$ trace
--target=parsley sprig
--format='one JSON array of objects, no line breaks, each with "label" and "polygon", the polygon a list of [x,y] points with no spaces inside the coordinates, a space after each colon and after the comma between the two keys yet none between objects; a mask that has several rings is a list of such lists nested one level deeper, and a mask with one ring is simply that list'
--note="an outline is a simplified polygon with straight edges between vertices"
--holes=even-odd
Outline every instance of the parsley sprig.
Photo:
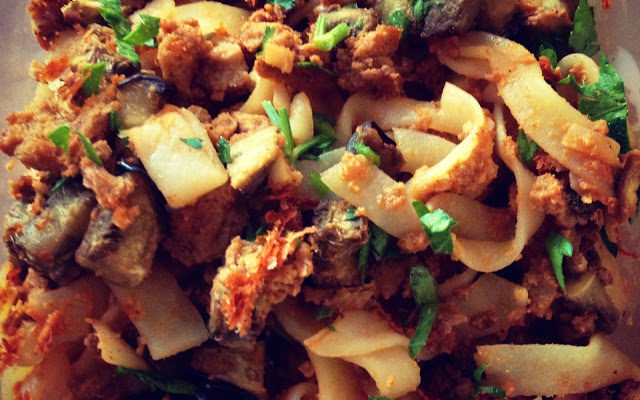
[{"label": "parsley sprig", "polygon": [[562,268],[563,256],[571,257],[573,250],[571,242],[567,238],[556,232],[551,232],[546,240],[546,250],[553,270],[559,285],[562,289],[562,290],[566,292],[566,288],[564,274]]},{"label": "parsley sprig", "polygon": [[194,137],[191,137],[187,138],[180,138],[181,141],[187,145],[197,150],[202,149],[202,139]]},{"label": "parsley sprig", "polygon": [[440,253],[449,254],[453,253],[453,242],[451,232],[451,228],[458,223],[441,209],[430,211],[422,202],[415,200],[413,204],[414,209],[418,215],[423,228],[429,240],[434,253]]},{"label": "parsley sprig", "polygon": [[275,28],[272,26],[265,26],[265,31],[262,38],[260,50],[255,55],[259,55],[263,54],[265,45],[273,36],[275,32]]},{"label": "parsley sprig", "polygon": [[412,6],[412,10],[414,15],[417,20],[423,20],[426,16],[432,6],[440,5],[443,3],[442,0],[414,0],[409,2]]},{"label": "parsley sprig", "polygon": [[583,53],[589,56],[593,56],[599,51],[600,47],[598,43],[598,36],[596,31],[593,7],[589,7],[587,0],[580,0],[574,15],[573,28],[569,36],[569,46],[576,51]]},{"label": "parsley sprig", "polygon": [[67,125],[63,125],[58,127],[47,136],[56,146],[61,148],[64,154],[69,155],[69,144],[71,129],[75,132],[83,145],[87,158],[99,166],[103,166],[102,161],[97,153],[90,140],[78,130]]},{"label": "parsley sprig", "polygon": [[106,66],[106,62],[101,62],[96,64],[85,67],[86,78],[84,80],[82,86],[83,91],[87,97],[91,96],[99,92],[99,86],[104,74]]},{"label": "parsley sprig", "polygon": [[278,5],[285,9],[286,10],[290,10],[294,7],[296,0],[269,0],[267,1],[271,4]]},{"label": "parsley sprig", "polygon": [[421,265],[416,265],[411,269],[410,276],[410,280],[413,296],[416,303],[420,308],[419,320],[414,334],[409,344],[409,354],[414,360],[425,345],[435,319],[436,313],[439,303],[435,281],[427,269]]},{"label": "parsley sprig", "polygon": [[116,375],[129,374],[137,377],[142,382],[148,386],[153,390],[160,390],[166,393],[173,394],[194,395],[197,390],[197,386],[190,382],[183,380],[163,376],[155,372],[138,370],[127,368],[119,365],[116,369]]},{"label": "parsley sprig", "polygon": [[529,140],[523,130],[519,130],[516,144],[519,152],[523,161],[524,161],[525,165],[529,165],[537,152],[539,147],[535,141]]},{"label": "parsley sprig", "polygon": [[217,147],[217,153],[219,158],[222,163],[226,165],[232,161],[230,150],[230,144],[228,140],[221,136]]}]

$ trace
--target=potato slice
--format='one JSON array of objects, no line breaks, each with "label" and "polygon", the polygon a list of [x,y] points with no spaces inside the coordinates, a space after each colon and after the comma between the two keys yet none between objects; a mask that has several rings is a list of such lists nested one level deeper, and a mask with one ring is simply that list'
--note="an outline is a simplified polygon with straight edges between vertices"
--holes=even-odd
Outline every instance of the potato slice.
[{"label": "potato slice", "polygon": [[221,26],[233,36],[239,36],[242,26],[248,19],[250,12],[240,8],[213,1],[202,1],[178,6],[169,15],[176,20],[196,19],[199,23],[203,36],[216,32]]},{"label": "potato slice", "polygon": [[267,168],[281,153],[278,134],[275,128],[271,126],[255,132],[235,136],[232,140],[230,146],[230,151],[232,162],[227,165],[232,187],[245,192],[249,192],[254,189],[267,172]]},{"label": "potato slice", "polygon": [[[179,208],[195,203],[199,197],[223,185],[227,181],[228,177],[223,165],[220,161],[205,129],[196,117],[188,110],[168,105],[161,112],[147,120],[142,126],[129,129],[124,132],[128,136],[134,151],[145,167],[149,175],[172,208]],[[202,148],[198,149],[185,143],[180,139],[200,139]]]}]

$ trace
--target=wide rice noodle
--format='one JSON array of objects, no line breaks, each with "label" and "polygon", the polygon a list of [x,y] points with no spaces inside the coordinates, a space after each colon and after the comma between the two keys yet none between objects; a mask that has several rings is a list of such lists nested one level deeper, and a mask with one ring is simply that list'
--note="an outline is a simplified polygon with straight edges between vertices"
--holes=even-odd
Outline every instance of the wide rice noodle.
[{"label": "wide rice noodle", "polygon": [[477,79],[486,79],[496,84],[502,97],[520,126],[538,145],[570,171],[572,178],[572,187],[581,195],[584,202],[600,201],[606,205],[613,206],[616,201],[613,187],[615,172],[621,166],[618,157],[620,145],[606,136],[607,128],[603,121],[594,122],[573,107],[546,82],[535,57],[519,44],[494,35],[478,32],[472,32],[459,37],[432,40],[431,47],[441,62],[458,73]]},{"label": "wide rice noodle", "polygon": [[640,369],[624,354],[617,349],[605,336],[598,334],[592,337],[588,346],[578,346],[555,344],[535,344],[517,345],[505,344],[478,346],[475,358],[477,365],[490,363],[486,370],[487,384],[498,386],[506,390],[508,396],[533,396],[537,395],[552,396],[588,392],[629,379],[640,379]]}]

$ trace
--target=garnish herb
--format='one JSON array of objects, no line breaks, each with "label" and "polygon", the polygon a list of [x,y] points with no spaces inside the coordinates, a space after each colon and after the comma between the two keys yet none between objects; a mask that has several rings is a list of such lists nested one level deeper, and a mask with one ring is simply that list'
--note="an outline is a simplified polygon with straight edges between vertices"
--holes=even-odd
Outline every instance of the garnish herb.
[{"label": "garnish herb", "polygon": [[617,257],[618,253],[618,245],[615,243],[611,242],[608,236],[604,227],[602,227],[599,233],[602,240],[604,244],[610,253],[615,257]]},{"label": "garnish herb", "polygon": [[310,176],[310,183],[312,187],[317,191],[320,196],[325,196],[331,191],[329,187],[322,181],[320,175],[315,171],[313,171]]},{"label": "garnish herb", "polygon": [[97,153],[90,140],[79,131],[75,129],[74,130],[78,136],[83,145],[87,158],[99,166],[103,166],[102,161]]},{"label": "garnish herb", "polygon": [[138,55],[133,45],[123,40],[116,37],[117,50],[119,54],[125,57],[134,63],[135,65],[140,66],[140,60]]},{"label": "garnish herb", "polygon": [[69,177],[64,177],[57,180],[52,188],[51,188],[49,193],[52,194],[53,194],[61,189],[70,179]]},{"label": "garnish herb", "polygon": [[189,137],[191,138],[180,138],[181,141],[191,147],[195,149],[202,149],[202,139],[194,137]]},{"label": "garnish herb", "polygon": [[175,394],[194,395],[198,389],[193,383],[183,380],[166,377],[154,372],[137,370],[132,369],[120,366],[117,366],[116,371],[116,375],[129,374],[136,376],[139,380],[148,386],[153,390],[160,390],[166,393]]},{"label": "garnish herb", "polygon": [[326,307],[322,306],[319,306],[316,312],[316,318],[317,320],[321,320],[326,318],[330,318],[332,315],[332,310]]},{"label": "garnish herb", "polygon": [[[300,158],[304,158],[317,159],[319,154],[321,154],[326,151],[329,147],[336,139],[335,137],[327,134],[323,134],[314,137],[308,141],[303,143],[299,145],[294,148],[290,159],[294,162]],[[308,155],[309,157],[304,157]]]},{"label": "garnish herb", "polygon": [[106,62],[102,62],[96,64],[85,67],[86,77],[82,85],[82,89],[86,96],[91,96],[99,92],[99,86],[103,76],[106,66]]},{"label": "garnish herb", "polygon": [[354,220],[359,217],[356,215],[357,209],[353,207],[350,208],[346,210],[346,220]]},{"label": "garnish herb", "polygon": [[371,251],[371,242],[369,239],[360,249],[358,257],[358,270],[361,275],[361,286],[364,287],[366,274],[366,268],[368,263],[369,255]]},{"label": "garnish herb", "polygon": [[421,265],[417,265],[411,268],[410,277],[410,281],[412,289],[413,297],[420,309],[419,321],[414,334],[409,344],[409,354],[414,360],[425,345],[434,321],[439,302],[436,287],[435,281],[427,269]]},{"label": "garnish herb", "polygon": [[126,16],[122,12],[121,0],[98,0],[102,6],[99,11],[99,12],[102,17],[115,32],[117,37],[124,38],[130,31],[130,23]]},{"label": "garnish herb", "polygon": [[352,3],[345,5],[343,8],[357,9],[358,7],[357,3]]},{"label": "garnish herb", "polygon": [[571,257],[573,251],[571,242],[567,238],[556,232],[551,232],[546,240],[546,250],[553,270],[559,285],[562,289],[562,290],[566,292],[565,280],[562,267],[563,256]]},{"label": "garnish herb", "polygon": [[598,43],[598,36],[596,31],[593,7],[589,7],[587,0],[579,0],[579,4],[574,15],[573,28],[569,36],[569,46],[576,51],[583,53],[589,56],[593,56],[599,51],[600,47]]},{"label": "garnish herb", "polygon": [[354,26],[355,29],[361,29],[363,26],[363,19],[361,18],[359,18]]},{"label": "garnish herb", "polygon": [[526,165],[530,164],[535,155],[540,147],[533,140],[529,140],[523,130],[519,130],[517,141],[517,147],[519,152],[522,159]]},{"label": "garnish herb", "polygon": [[320,135],[324,134],[336,137],[335,124],[327,117],[321,114],[313,113],[313,124],[315,132]]},{"label": "garnish herb", "polygon": [[326,17],[321,15],[316,22],[316,28],[312,44],[317,48],[323,51],[330,51],[350,34],[351,30],[347,24],[343,22],[334,27],[330,32],[326,32],[326,26],[327,24]]},{"label": "garnish herb", "polygon": [[393,400],[385,396],[381,396],[377,397],[372,395],[369,395],[368,398],[368,400]]},{"label": "garnish herb", "polygon": [[415,200],[413,204],[414,209],[418,215],[423,228],[429,240],[434,253],[442,253],[449,254],[453,253],[453,242],[450,229],[458,223],[440,208],[430,212],[425,205],[419,201]]},{"label": "garnish herb", "polygon": [[387,250],[389,244],[390,238],[389,234],[376,225],[372,223],[370,225],[371,232],[369,240],[371,244],[371,251],[374,257],[377,261],[381,260],[384,256]]},{"label": "garnish herb", "polygon": [[400,28],[403,32],[403,36],[406,28],[410,25],[410,21],[407,15],[400,9],[396,9],[389,15],[389,19],[388,24]]},{"label": "garnish herb", "polygon": [[296,0],[269,0],[268,2],[275,5],[279,5],[286,10],[291,10],[294,6]]},{"label": "garnish herb", "polygon": [[257,55],[261,55],[264,51],[264,47],[267,42],[272,38],[275,32],[275,28],[272,26],[266,26],[265,31],[263,35],[260,50],[255,54]]},{"label": "garnish herb", "polygon": [[316,63],[309,61],[300,61],[302,62],[297,62],[293,65],[296,67],[312,69],[316,69],[325,73],[333,77],[337,77],[337,75],[335,72],[328,69]]},{"label": "garnish herb", "polygon": [[217,149],[217,153],[220,160],[223,164],[227,164],[231,162],[232,161],[230,151],[230,146],[229,142],[225,138],[221,136],[219,140],[218,146]]},{"label": "garnish herb", "polygon": [[356,142],[354,145],[354,149],[357,153],[365,156],[369,161],[378,166],[380,165],[380,156],[368,146],[360,142]]},{"label": "garnish herb", "polygon": [[543,56],[547,57],[550,61],[551,67],[555,69],[557,65],[558,60],[556,51],[552,44],[547,41],[543,41],[538,48],[536,56],[539,58]]},{"label": "garnish herb", "polygon": [[160,18],[155,17],[141,13],[140,17],[142,21],[137,25],[135,29],[126,35],[122,40],[135,46],[147,46],[152,47],[155,45],[154,40],[158,35],[160,27]]},{"label": "garnish herb", "polygon": [[111,132],[117,133],[123,129],[123,126],[121,120],[117,111],[113,110],[109,112],[109,123]]},{"label": "garnish herb", "polygon": [[53,142],[55,146],[62,148],[64,154],[68,155],[69,153],[70,128],[70,126],[66,125],[62,125],[57,128],[47,136]]},{"label": "garnish herb", "polygon": [[414,15],[417,20],[423,20],[426,16],[431,7],[437,5],[441,5],[443,1],[439,0],[414,0],[409,3],[413,5],[412,10]]},{"label": "garnish herb", "polygon": [[500,398],[506,398],[506,392],[502,389],[498,387],[494,386],[486,386],[482,385],[482,375],[487,367],[489,366],[489,363],[485,363],[476,368],[473,374],[474,381],[476,386],[475,392],[475,396],[484,393]]},{"label": "garnish herb", "polygon": [[245,227],[242,234],[242,238],[247,241],[254,242],[258,236],[263,235],[267,230],[267,224],[262,224],[256,227],[252,219],[249,219],[248,223]]},{"label": "garnish herb", "polygon": [[562,84],[571,83],[582,96],[578,102],[578,109],[585,114],[593,121],[602,120],[606,121],[609,129],[608,136],[620,144],[620,153],[623,154],[631,150],[628,133],[627,118],[629,111],[626,98],[624,84],[621,78],[615,69],[609,62],[605,56],[600,54],[600,75],[598,81],[593,84],[579,84],[574,76],[570,75],[558,83]]},{"label": "garnish herb", "polygon": [[290,162],[294,162],[293,156],[294,144],[293,136],[292,135],[289,117],[287,109],[284,106],[277,111],[271,102],[264,100],[262,105],[267,115],[274,126],[276,126],[285,137],[284,152]]}]

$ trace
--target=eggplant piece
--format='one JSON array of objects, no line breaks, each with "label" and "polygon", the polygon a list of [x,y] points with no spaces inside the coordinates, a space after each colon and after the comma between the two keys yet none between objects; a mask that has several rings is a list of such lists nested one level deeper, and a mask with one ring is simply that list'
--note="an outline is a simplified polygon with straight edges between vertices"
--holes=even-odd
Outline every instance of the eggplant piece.
[{"label": "eggplant piece", "polygon": [[352,35],[356,36],[362,33],[374,30],[378,23],[378,16],[375,10],[366,8],[351,8],[343,7],[327,13],[320,14],[326,17],[327,25],[327,30],[330,30],[334,27],[343,22],[347,24],[351,30]]},{"label": "eggplant piece", "polygon": [[63,6],[60,10],[66,23],[70,25],[77,24],[99,23],[103,20],[100,14],[100,9],[102,5],[99,1],[91,0],[71,0],[70,2]]},{"label": "eggplant piece", "polygon": [[89,223],[89,216],[95,204],[95,199],[93,193],[85,189],[78,183],[70,183],[65,185],[49,197],[44,206],[44,210],[37,216],[32,215],[27,204],[20,202],[15,203],[10,210],[5,220],[6,231],[5,239],[10,255],[10,261],[17,265],[35,269],[52,280],[62,284],[70,281],[79,275],[81,268],[73,262],[73,255],[77,246],[81,241]]},{"label": "eggplant piece", "polygon": [[420,36],[425,39],[435,36],[443,36],[458,35],[470,30],[474,24],[479,13],[480,7],[480,0],[448,0],[439,5],[432,6],[429,10],[424,18]]},{"label": "eggplant piece", "polygon": [[117,87],[118,91],[118,99],[121,104],[121,109],[119,113],[120,118],[123,125],[126,129],[142,125],[148,118],[162,109],[167,101],[173,97],[175,93],[175,87],[159,77],[143,73],[137,73],[120,82]]},{"label": "eggplant piece", "polygon": [[608,333],[611,333],[617,325],[620,315],[606,293],[604,287],[594,272],[588,271],[577,278],[568,282],[566,295],[569,303],[569,307],[578,311],[593,311],[597,312],[600,318],[599,328]]},{"label": "eggplant piece", "polygon": [[395,176],[400,172],[402,167],[405,162],[404,158],[396,147],[396,143],[373,121],[367,121],[356,128],[356,132],[351,137],[346,146],[346,150],[356,154],[355,144],[359,142],[371,148],[374,152],[380,156],[380,168],[386,173],[391,176]]},{"label": "eggplant piece", "polygon": [[92,270],[108,282],[116,285],[130,287],[136,286],[149,275],[154,257],[160,238],[160,226],[157,215],[154,209],[154,203],[151,190],[143,178],[133,174],[129,174],[136,182],[137,189],[134,193],[134,204],[139,207],[140,213],[128,228],[121,230],[112,223],[112,212],[100,206],[96,206],[91,215],[91,220],[81,244],[75,254],[76,262],[82,266]]}]

